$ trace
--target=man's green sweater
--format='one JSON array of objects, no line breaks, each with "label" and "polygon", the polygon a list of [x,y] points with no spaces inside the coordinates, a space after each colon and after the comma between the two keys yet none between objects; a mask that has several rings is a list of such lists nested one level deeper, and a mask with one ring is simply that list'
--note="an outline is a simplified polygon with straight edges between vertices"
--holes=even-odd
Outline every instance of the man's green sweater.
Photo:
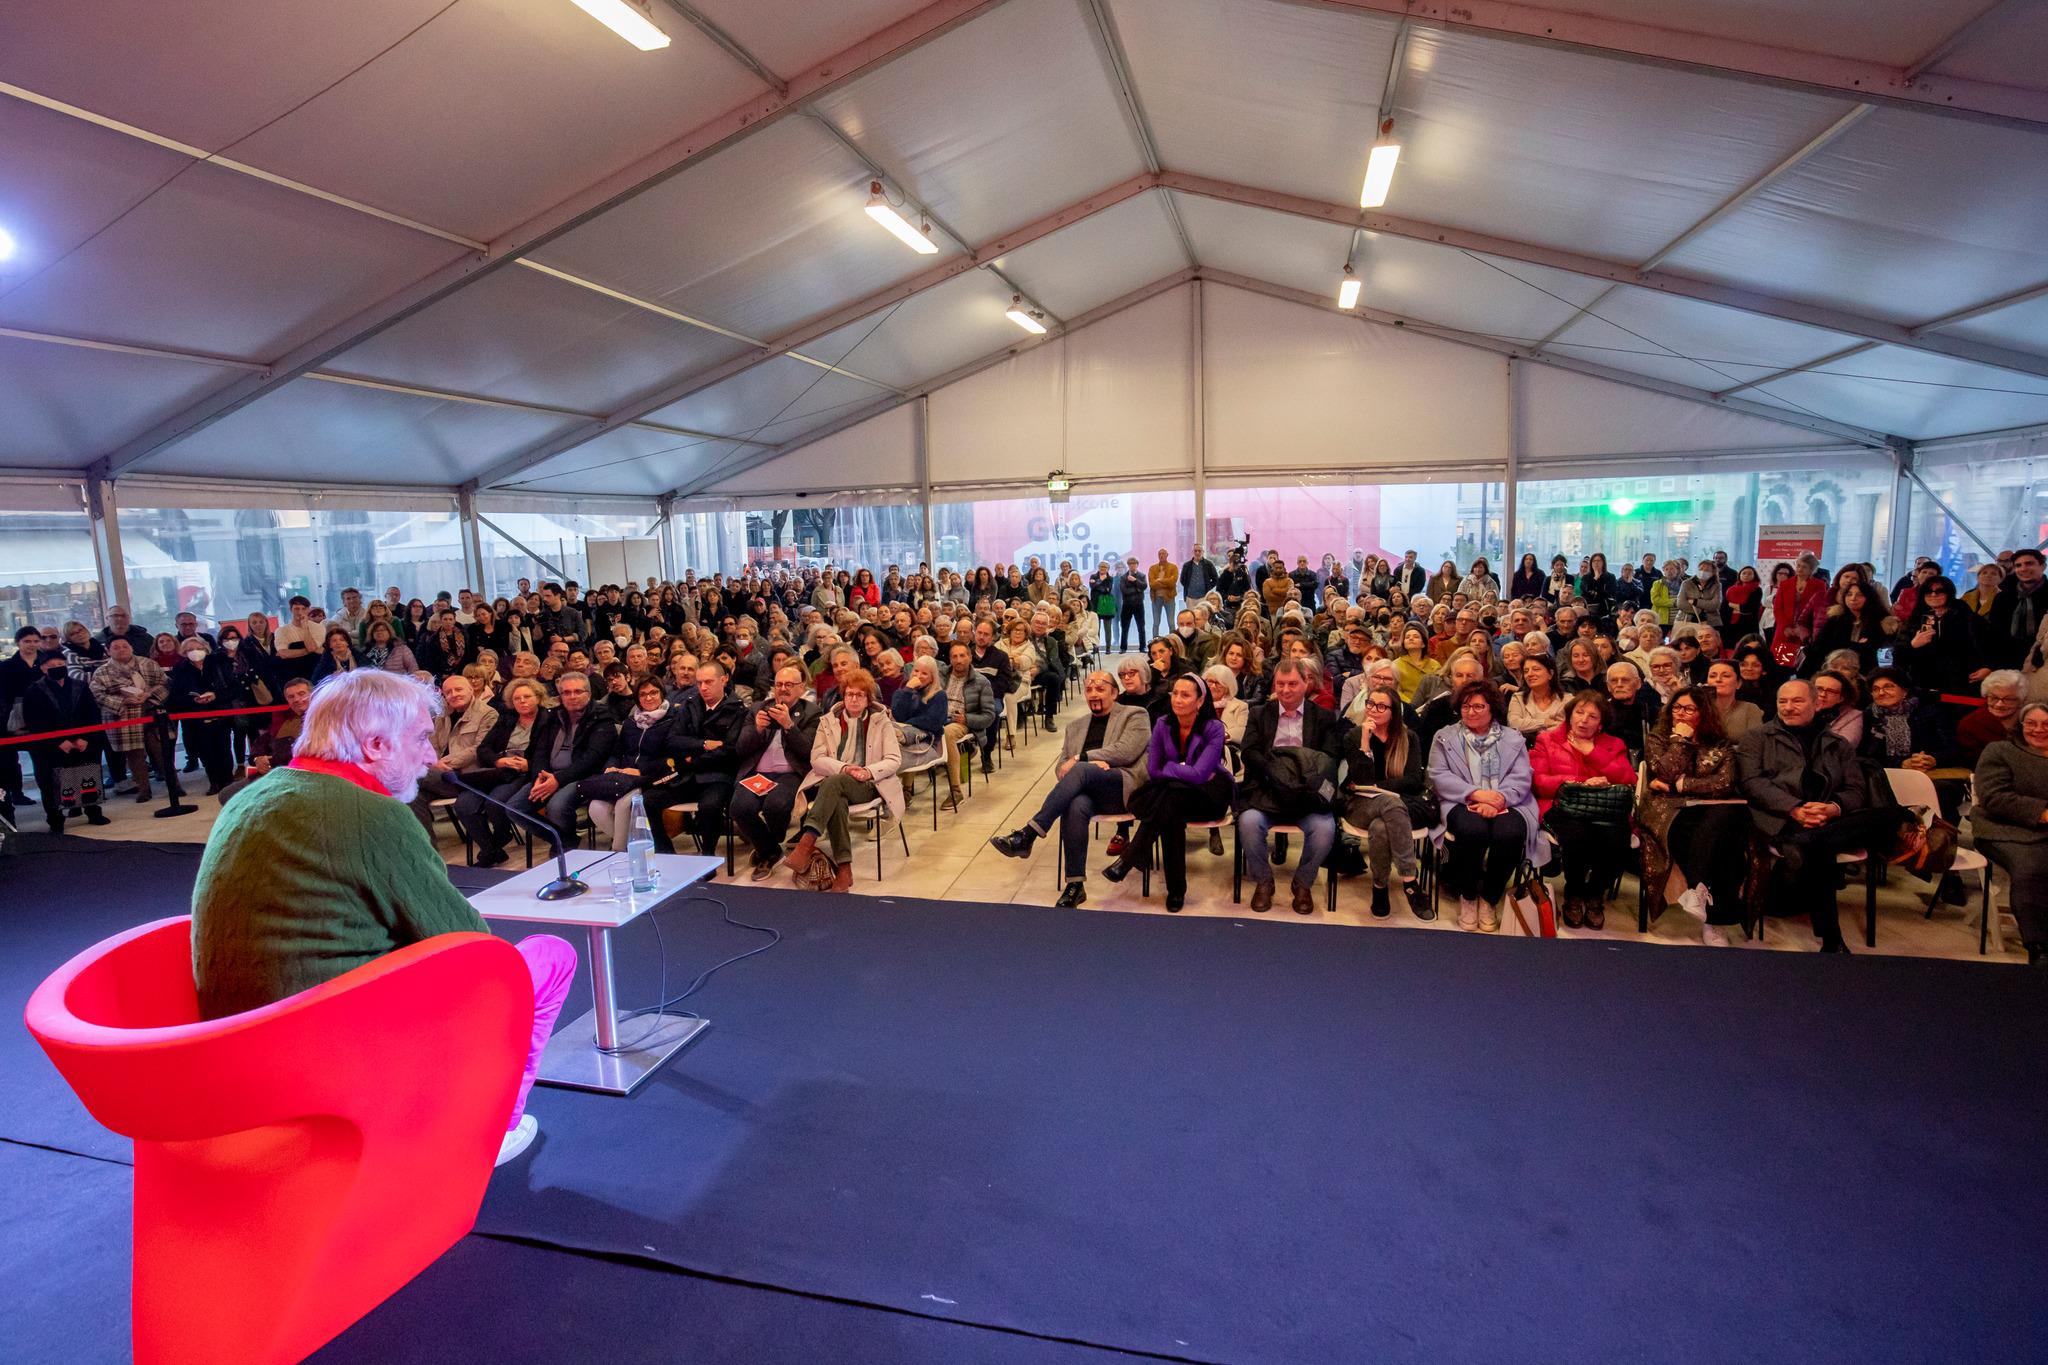
[{"label": "man's green sweater", "polygon": [[441,933],[488,930],[479,915],[449,881],[445,864],[407,805],[334,776],[283,767],[254,782],[223,809],[210,834],[193,894],[193,965],[203,1017],[212,1019],[260,1007],[325,982],[403,946]]}]

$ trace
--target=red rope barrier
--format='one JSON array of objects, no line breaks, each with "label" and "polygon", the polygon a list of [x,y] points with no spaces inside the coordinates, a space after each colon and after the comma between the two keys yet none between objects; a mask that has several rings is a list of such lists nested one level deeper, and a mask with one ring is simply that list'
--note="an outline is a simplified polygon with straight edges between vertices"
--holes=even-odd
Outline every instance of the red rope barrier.
[{"label": "red rope barrier", "polygon": [[[155,723],[158,717],[147,716],[51,732],[43,732],[0,738],[0,746],[20,744],[72,737]],[[241,715],[272,714],[288,710],[287,705],[276,705],[171,714],[167,718],[173,721],[214,719]]]}]

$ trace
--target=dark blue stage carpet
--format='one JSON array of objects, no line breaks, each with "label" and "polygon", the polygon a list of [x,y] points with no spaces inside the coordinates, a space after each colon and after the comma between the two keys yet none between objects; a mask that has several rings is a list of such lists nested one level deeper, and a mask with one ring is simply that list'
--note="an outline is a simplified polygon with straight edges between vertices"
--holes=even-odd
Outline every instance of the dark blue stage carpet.
[{"label": "dark blue stage carpet", "polygon": [[[1203,1362],[2048,1360],[2039,1267],[2048,1259],[2048,1178],[2037,1153],[2048,1124],[2048,992],[2026,968],[1858,956],[1850,959],[916,902],[726,889],[734,914],[784,931],[779,948],[724,971],[692,1002],[714,1026],[631,1101],[538,1090],[542,1135],[531,1156],[496,1177],[475,1236],[321,1359],[1059,1360],[1123,1353]],[[12,1009],[60,958],[122,925],[182,909],[195,856],[101,843],[86,854],[32,854],[0,874],[0,984]],[[44,1153],[14,1154],[0,1175],[11,1241],[60,1236],[124,1240],[116,1167]],[[0,1136],[120,1157],[126,1145],[95,1129],[16,1026],[0,1044]],[[662,912],[671,987],[758,940],[693,903]],[[652,930],[634,931],[618,954],[628,1003],[654,1000],[660,966]]]}]

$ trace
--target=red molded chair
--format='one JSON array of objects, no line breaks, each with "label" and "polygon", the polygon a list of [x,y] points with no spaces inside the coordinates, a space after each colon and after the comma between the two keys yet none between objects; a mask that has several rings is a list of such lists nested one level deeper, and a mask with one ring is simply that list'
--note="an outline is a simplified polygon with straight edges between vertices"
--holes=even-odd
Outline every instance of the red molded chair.
[{"label": "red molded chair", "polygon": [[134,1140],[133,1350],[138,1365],[238,1365],[301,1360],[383,1301],[471,1230],[502,1138],[529,1047],[533,1010],[531,973],[513,946],[484,934],[449,934],[407,947],[279,1003],[216,1021],[199,1020],[187,916],[133,928],[78,955],[41,984],[27,1005],[26,1024],[96,1120]]}]

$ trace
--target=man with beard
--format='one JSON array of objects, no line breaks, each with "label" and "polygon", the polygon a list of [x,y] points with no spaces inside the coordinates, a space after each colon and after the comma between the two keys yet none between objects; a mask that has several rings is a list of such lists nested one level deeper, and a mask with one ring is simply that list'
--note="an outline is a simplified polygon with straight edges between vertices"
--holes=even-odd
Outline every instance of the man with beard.
[{"label": "man with beard", "polygon": [[[430,686],[406,676],[365,668],[334,676],[313,695],[290,766],[272,773],[225,807],[211,830],[193,891],[193,965],[201,1015],[214,1020],[288,998],[410,944],[444,933],[489,931],[480,916],[449,880],[446,865],[407,806],[435,757],[434,721],[442,701]],[[538,1127],[523,1111],[540,1056],[574,977],[576,955],[569,943],[550,935],[530,935],[516,946],[531,969],[535,999],[530,1051],[501,1144],[500,1165],[525,1150]]]}]

